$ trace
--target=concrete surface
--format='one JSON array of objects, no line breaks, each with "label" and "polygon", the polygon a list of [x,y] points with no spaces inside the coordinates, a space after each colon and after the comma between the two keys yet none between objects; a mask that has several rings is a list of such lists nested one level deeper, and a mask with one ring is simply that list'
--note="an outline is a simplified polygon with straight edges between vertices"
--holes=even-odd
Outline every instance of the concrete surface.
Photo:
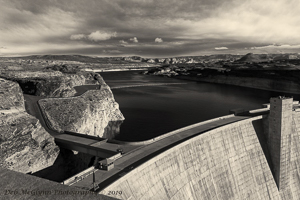
[{"label": "concrete surface", "polygon": [[139,166],[110,185],[99,193],[106,194],[110,191],[122,191],[121,199],[176,199],[180,200],[185,199],[244,199],[280,199],[280,196],[263,151],[258,140],[256,132],[263,131],[259,126],[254,125],[254,121],[262,121],[262,117],[259,116],[230,124],[208,131],[179,144],[163,152]]},{"label": "concrete surface", "polygon": [[[168,149],[172,148],[182,142],[192,138],[193,137],[214,128],[228,124],[248,118],[249,117],[238,116],[230,117],[214,121],[213,120],[190,129],[183,130],[182,132],[175,134],[145,146],[141,146],[132,151],[118,159],[114,162],[115,168],[109,171],[105,171],[99,170],[95,172],[96,183],[98,184],[100,189],[104,188],[120,177],[128,173],[133,169],[152,158],[167,150]],[[82,180],[71,185],[81,188],[90,189],[92,188],[93,176],[88,176]]]}]

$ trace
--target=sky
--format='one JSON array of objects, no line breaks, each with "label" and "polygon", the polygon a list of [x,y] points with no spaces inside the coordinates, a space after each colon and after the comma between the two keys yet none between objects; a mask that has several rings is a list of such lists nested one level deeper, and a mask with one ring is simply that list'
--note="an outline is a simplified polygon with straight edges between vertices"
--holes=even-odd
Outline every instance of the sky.
[{"label": "sky", "polygon": [[190,56],[217,54],[275,53],[300,53],[300,5],[298,0],[154,0],[39,0],[0,0],[0,56],[14,56],[40,54],[76,54],[96,56],[127,56],[136,55],[146,57],[157,57]]}]

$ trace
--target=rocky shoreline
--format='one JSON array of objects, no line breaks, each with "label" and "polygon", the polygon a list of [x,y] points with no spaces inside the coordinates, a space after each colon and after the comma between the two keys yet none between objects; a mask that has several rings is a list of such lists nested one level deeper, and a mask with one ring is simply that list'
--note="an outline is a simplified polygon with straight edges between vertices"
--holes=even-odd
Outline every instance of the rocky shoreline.
[{"label": "rocky shoreline", "polygon": [[279,92],[298,94],[300,94],[299,70],[291,69],[287,70],[269,69],[230,69],[223,67],[216,68],[212,67],[202,67],[192,66],[188,67],[170,66],[164,66],[158,68],[149,70],[143,73],[148,75],[165,76],[179,79],[195,81],[221,84],[232,85],[250,88]]},{"label": "rocky shoreline", "polygon": [[64,98],[53,98],[43,99],[38,102],[44,115],[47,119],[50,128],[58,132],[69,131],[95,136],[103,137],[105,135],[109,139],[113,138],[115,134],[111,135],[105,131],[110,122],[123,121],[124,117],[119,109],[119,106],[117,102],[115,102],[113,95],[109,87],[105,84],[100,86],[102,87],[98,90],[90,90],[86,92],[80,96],[76,97]]}]

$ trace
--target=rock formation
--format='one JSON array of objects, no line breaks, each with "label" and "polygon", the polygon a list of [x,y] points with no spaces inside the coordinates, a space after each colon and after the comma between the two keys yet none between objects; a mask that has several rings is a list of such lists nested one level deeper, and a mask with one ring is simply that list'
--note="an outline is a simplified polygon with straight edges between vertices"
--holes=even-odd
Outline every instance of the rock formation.
[{"label": "rock formation", "polygon": [[53,137],[47,133],[36,118],[28,114],[25,110],[23,94],[18,84],[4,79],[0,79],[0,100],[1,104],[0,109],[0,166],[6,168],[25,173],[38,171],[52,165],[59,153],[59,148],[55,145]]},{"label": "rock formation", "polygon": [[[106,128],[111,121],[116,121],[125,120],[121,112],[120,112],[118,103],[115,102],[113,95],[109,87],[104,83],[99,90],[90,90],[80,96],[76,97],[64,98],[52,98],[40,100],[39,103],[42,111],[44,115],[47,119],[49,127],[55,130],[60,132],[65,131],[71,131],[91,135],[103,137],[104,135],[108,138],[114,137],[109,135],[104,131],[112,128]],[[99,81],[101,78],[99,75]]]},{"label": "rock formation", "polygon": [[99,84],[95,77],[94,78],[95,73],[81,72],[76,68],[64,65],[62,66],[57,66],[49,67],[43,70],[36,70],[26,71],[22,70],[2,71],[0,73],[0,77],[17,82],[18,82],[22,89],[24,93],[37,96],[48,97],[66,97],[73,96],[76,92],[73,87],[88,84]]},{"label": "rock formation", "polygon": [[238,62],[260,62],[269,61],[273,59],[267,54],[257,54],[249,53],[247,54],[238,60]]}]

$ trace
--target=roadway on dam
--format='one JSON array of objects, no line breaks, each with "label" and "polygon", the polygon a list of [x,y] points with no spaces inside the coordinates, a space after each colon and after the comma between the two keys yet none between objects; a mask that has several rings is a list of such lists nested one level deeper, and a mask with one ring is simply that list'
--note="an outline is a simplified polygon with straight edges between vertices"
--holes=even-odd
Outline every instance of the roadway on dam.
[{"label": "roadway on dam", "polygon": [[[48,133],[54,137],[57,144],[61,147],[68,149],[77,151],[104,158],[108,158],[117,155],[117,149],[122,148],[124,152],[128,152],[138,147],[137,146],[127,145],[122,145],[111,143],[107,143],[107,141],[102,138],[87,135],[79,133],[61,133],[50,128],[49,127],[38,105],[38,101],[44,97],[42,97],[24,94],[25,103],[26,107],[26,111],[37,118]],[[88,86],[84,87],[85,91],[92,87]],[[79,92],[79,95],[84,93],[83,90]]]},{"label": "roadway on dam", "polygon": [[[60,147],[85,153],[103,158],[107,158],[115,156],[117,154],[117,149],[121,148],[124,153],[131,151],[134,149],[138,148],[138,145],[122,144],[111,143],[106,140],[93,136],[88,136],[82,133],[76,133],[72,134],[65,132],[61,133],[50,128],[38,104],[38,100],[44,99],[44,97],[36,96],[32,95],[24,94],[25,104],[26,111],[37,118],[48,133],[54,137],[56,142]],[[101,89],[101,85],[85,85],[81,86],[74,87],[77,93],[73,96],[79,96],[83,94],[89,90],[97,90]],[[149,84],[129,85],[118,87],[112,88],[115,89],[129,87],[154,86],[174,84],[175,83],[158,83],[154,84]]]},{"label": "roadway on dam", "polygon": [[[161,153],[191,138],[208,131],[225,125],[250,118],[249,116],[233,116],[220,118],[216,120],[211,120],[207,122],[199,123],[199,125],[195,125],[185,128],[180,131],[176,133],[163,138],[147,145],[141,146],[136,149],[124,154],[123,156],[118,159],[114,161],[114,168],[109,171],[98,170],[94,170],[95,178],[95,183],[99,187],[97,191],[100,191],[119,178],[129,172],[134,168],[138,166]],[[93,180],[94,178],[92,173],[88,174],[90,175],[85,176],[83,175],[84,178],[79,180],[74,178],[74,182],[70,181],[68,185],[91,190],[93,189]]]},{"label": "roadway on dam", "polygon": [[[26,102],[26,111],[37,117],[40,121],[42,125],[50,134],[56,138],[66,139],[66,144],[70,143],[74,146],[85,146],[85,148],[94,150],[96,148],[113,152],[120,148],[123,150],[124,154],[114,161],[114,168],[109,171],[106,171],[94,169],[96,185],[99,187],[98,192],[110,184],[136,167],[146,162],[150,159],[171,148],[191,138],[208,131],[216,128],[242,120],[250,118],[252,116],[235,116],[233,115],[225,117],[221,117],[215,120],[211,120],[186,127],[176,131],[172,131],[172,134],[168,133],[157,138],[147,143],[140,142],[114,143],[100,141],[97,139],[83,138],[86,137],[83,133],[81,137],[74,135],[68,135],[61,133],[59,133],[49,128],[38,106],[37,101],[43,98],[30,95],[24,95]],[[83,179],[68,180],[68,185],[91,190],[93,189],[93,174],[89,173],[88,175],[82,175]],[[83,94],[85,89],[83,89],[79,94]],[[87,89],[90,87],[82,87]]]}]

